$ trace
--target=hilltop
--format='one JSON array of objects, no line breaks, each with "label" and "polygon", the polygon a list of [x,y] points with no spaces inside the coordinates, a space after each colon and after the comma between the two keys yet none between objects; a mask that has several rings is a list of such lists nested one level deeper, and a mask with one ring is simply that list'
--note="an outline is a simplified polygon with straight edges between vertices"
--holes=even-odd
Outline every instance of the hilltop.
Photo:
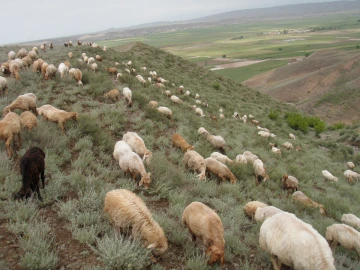
[{"label": "hilltop", "polygon": [[[58,108],[79,113],[79,121],[69,121],[65,126],[66,134],[62,135],[57,125],[38,117],[38,127],[30,132],[22,132],[23,144],[17,156],[11,160],[6,157],[4,141],[0,143],[0,269],[84,269],[88,270],[113,269],[218,269],[208,267],[201,245],[195,246],[181,221],[183,209],[192,201],[200,201],[217,211],[224,225],[226,246],[224,266],[228,269],[273,269],[268,255],[259,248],[258,235],[261,224],[254,223],[243,213],[243,205],[252,200],[259,200],[295,214],[324,235],[327,226],[339,221],[344,213],[360,213],[359,181],[349,184],[343,176],[347,161],[353,161],[358,169],[360,156],[356,148],[344,144],[350,140],[358,140],[359,124],[323,132],[321,140],[311,128],[307,134],[290,128],[284,119],[287,114],[300,111],[291,106],[172,54],[142,43],[131,43],[110,49],[105,52],[100,49],[81,46],[66,48],[58,46],[45,52],[39,51],[39,57],[56,66],[66,60],[83,72],[83,87],[78,87],[74,79],[68,77],[45,80],[30,69],[20,71],[21,81],[10,78],[8,95],[0,99],[0,111],[20,94],[31,92],[38,97],[38,106],[50,104]],[[118,188],[125,188],[133,191],[144,200],[168,238],[169,248],[155,264],[150,262],[150,255],[141,245],[124,235],[117,238],[107,215],[102,212],[106,192]],[[221,135],[226,141],[225,153],[231,160],[248,149],[264,161],[270,181],[256,185],[252,165],[229,164],[229,167],[238,180],[235,186],[227,182],[220,183],[213,175],[200,182],[194,173],[182,165],[183,152],[172,146],[171,136],[178,132],[205,158],[217,150],[196,131],[203,126],[212,134]],[[132,179],[125,177],[112,155],[114,145],[128,131],[137,132],[154,155],[147,168],[152,180],[149,190],[137,187]],[[16,202],[10,196],[20,188],[19,160],[29,146],[40,146],[46,152],[46,187],[41,192],[45,202],[35,200]],[[319,211],[293,202],[290,194],[281,188],[281,179],[284,174],[294,175],[300,182],[300,190],[312,199],[324,205],[326,215],[321,215]],[[135,70],[146,78],[151,70],[169,81],[165,89],[160,89],[148,84],[144,88],[134,76],[125,73],[126,64],[130,59]],[[358,262],[356,252],[337,248],[334,254],[337,269],[355,268]],[[103,93],[115,88],[122,90],[126,85],[133,91],[133,108],[127,108],[124,99],[114,103],[105,98]],[[242,115],[253,114],[263,127],[269,128],[276,138],[266,139],[259,136],[256,126],[231,117],[235,111]],[[83,63],[78,61],[84,51],[89,56],[100,55],[103,59],[97,72],[93,72]],[[169,119],[147,105],[152,99],[173,110],[173,118]],[[208,107],[200,105],[207,117],[197,116],[190,106],[195,104],[196,92]],[[288,133],[295,134],[294,146],[301,146],[301,152],[293,150],[286,151],[281,145],[290,139]],[[118,69],[123,75],[118,81],[105,71],[105,67],[115,67],[115,62],[120,63]],[[183,104],[175,105],[161,92],[167,89],[184,100]],[[321,174],[325,168],[339,178],[339,182],[325,182]],[[0,63],[6,61],[8,50],[17,51],[20,47],[0,47]],[[277,143],[283,156],[276,156],[270,151],[269,142]],[[220,107],[224,110],[225,119],[211,120],[209,114],[218,116]],[[176,89],[180,84],[192,94],[188,97],[180,94]],[[70,50],[75,57],[69,60],[67,55]],[[146,72],[140,71],[143,66],[148,67]]]}]

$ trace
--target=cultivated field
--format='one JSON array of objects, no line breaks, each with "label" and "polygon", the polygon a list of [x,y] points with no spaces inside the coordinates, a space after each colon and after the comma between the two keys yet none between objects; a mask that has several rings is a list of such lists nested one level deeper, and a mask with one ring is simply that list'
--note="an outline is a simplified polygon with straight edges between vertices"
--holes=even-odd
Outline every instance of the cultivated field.
[{"label": "cultivated field", "polygon": [[[185,206],[194,201],[203,202],[216,211],[222,220],[226,244],[224,269],[272,269],[269,255],[259,248],[259,231],[261,224],[254,222],[243,213],[243,206],[249,201],[258,200],[294,214],[324,235],[327,226],[339,222],[343,213],[360,214],[359,194],[360,184],[356,179],[351,185],[343,176],[347,160],[356,163],[355,171],[359,172],[360,156],[358,149],[347,144],[359,141],[359,125],[335,126],[317,136],[311,127],[307,133],[291,129],[285,119],[285,114],[297,111],[292,107],[174,55],[141,43],[135,43],[111,48],[106,52],[94,48],[75,46],[71,48],[58,47],[38,55],[44,60],[57,66],[66,60],[83,72],[83,87],[78,87],[74,79],[68,77],[45,80],[31,69],[20,71],[21,81],[10,78],[8,94],[0,100],[0,111],[20,94],[31,92],[38,97],[37,107],[48,104],[67,111],[79,112],[78,122],[70,121],[65,125],[66,134],[62,135],[59,127],[38,117],[38,127],[30,132],[22,131],[23,144],[17,156],[10,160],[6,155],[4,141],[0,143],[0,269],[155,269],[220,269],[219,265],[207,266],[203,245],[192,243],[189,233],[181,223],[181,216]],[[127,235],[116,236],[108,216],[103,212],[105,192],[123,187],[133,191],[144,200],[168,238],[170,248],[153,264],[149,252],[139,243]],[[183,152],[172,146],[171,136],[178,132],[205,158],[217,150],[196,131],[203,126],[213,134],[222,136],[226,142],[225,153],[231,159],[247,150],[256,154],[264,161],[270,181],[256,185],[252,166],[238,164],[228,165],[238,180],[235,185],[226,182],[220,183],[213,175],[205,181],[199,181],[194,173],[182,165]],[[144,139],[146,146],[154,153],[148,168],[152,181],[148,190],[135,186],[134,181],[125,176],[112,156],[114,144],[128,131],[135,131]],[[40,191],[45,201],[32,200],[16,201],[10,196],[21,187],[19,159],[30,146],[39,146],[46,152],[46,188]],[[289,192],[281,189],[281,177],[285,174],[294,175],[300,182],[299,189],[312,199],[324,205],[326,213],[322,215],[319,210],[294,203]],[[130,60],[138,73],[147,78],[150,70],[156,70],[158,75],[170,81],[163,90],[148,84],[144,88],[133,75],[126,74],[124,64]],[[334,253],[337,269],[358,269],[357,253],[338,246]],[[133,108],[127,108],[124,99],[114,103],[104,97],[103,92],[116,88],[122,90],[126,85],[133,91]],[[240,115],[251,114],[275,135],[277,139],[266,139],[259,136],[256,126],[231,117],[236,110]],[[104,61],[98,62],[99,70],[94,72],[78,60],[83,52],[90,56],[101,55]],[[173,110],[173,118],[169,119],[147,105],[152,99]],[[208,107],[201,107],[207,117],[200,117],[189,107],[195,103],[196,92]],[[301,151],[287,150],[282,147],[283,142],[290,141],[289,132],[297,136],[293,146],[301,146]],[[106,72],[105,67],[115,67],[115,62],[119,62],[118,70],[124,75],[118,81]],[[162,92],[166,88],[184,100],[183,104],[175,105]],[[339,178],[339,182],[326,182],[320,172],[326,169]],[[19,47],[1,47],[0,62],[6,62],[8,50],[18,51]],[[277,143],[283,156],[277,156],[269,150],[269,142]],[[220,107],[224,110],[225,119],[215,121],[209,118],[210,114],[218,116]],[[192,93],[188,98],[176,90],[181,84]],[[74,59],[66,58],[69,51],[73,51]],[[148,67],[146,72],[140,71],[142,66]]]}]

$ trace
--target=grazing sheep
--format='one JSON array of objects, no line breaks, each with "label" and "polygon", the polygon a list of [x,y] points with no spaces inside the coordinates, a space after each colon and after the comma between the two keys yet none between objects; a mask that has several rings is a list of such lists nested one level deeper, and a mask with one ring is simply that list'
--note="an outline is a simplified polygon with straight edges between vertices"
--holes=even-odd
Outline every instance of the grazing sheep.
[{"label": "grazing sheep", "polygon": [[78,113],[76,112],[67,112],[63,110],[58,109],[48,104],[37,108],[37,111],[39,115],[43,115],[44,119],[53,122],[58,123],[59,126],[63,134],[65,133],[64,124],[70,119],[72,119],[76,121],[78,120]]},{"label": "grazing sheep", "polygon": [[338,178],[332,175],[329,171],[325,170],[322,170],[322,175],[324,176],[325,180],[337,182],[338,180]]},{"label": "grazing sheep", "polygon": [[32,128],[37,126],[37,119],[35,115],[30,111],[25,111],[20,114],[21,127],[24,129],[27,128],[30,132],[32,129]]},{"label": "grazing sheep", "polygon": [[299,151],[301,151],[301,146],[296,146],[295,150],[298,152]]},{"label": "grazing sheep", "polygon": [[193,150],[194,148],[195,147],[187,143],[185,139],[179,134],[176,133],[172,135],[172,145],[179,148],[184,152],[186,152],[188,150]]},{"label": "grazing sheep", "polygon": [[15,199],[21,198],[22,199],[31,197],[34,192],[36,192],[40,201],[42,201],[42,199],[39,188],[40,184],[40,179],[39,175],[41,175],[42,186],[43,190],[45,186],[45,177],[44,173],[45,169],[45,153],[41,148],[37,147],[30,147],[23,156],[20,161],[20,172],[22,176],[22,185],[20,189],[14,196]]},{"label": "grazing sheep", "polygon": [[291,139],[295,140],[295,135],[290,133],[289,136]]},{"label": "grazing sheep", "polygon": [[358,254],[358,257],[360,257],[360,232],[349,226],[344,224],[334,224],[332,225],[327,227],[325,235],[326,240],[328,241],[331,248],[335,251],[335,248],[338,243],[346,249],[351,250],[356,250]]},{"label": "grazing sheep", "polygon": [[231,184],[235,184],[237,181],[236,177],[233,174],[228,168],[226,165],[215,159],[211,157],[205,159],[206,168],[206,172],[209,174],[212,173],[219,177],[221,180],[225,182],[227,178],[228,178]]},{"label": "grazing sheep", "polygon": [[282,184],[284,189],[289,189],[293,192],[298,190],[298,187],[299,181],[293,176],[285,174],[282,178]]},{"label": "grazing sheep", "polygon": [[37,47],[33,47],[32,50],[33,51],[35,51],[38,55],[38,48]]},{"label": "grazing sheep", "polygon": [[123,70],[129,74],[131,74],[131,71],[129,69],[125,69]]},{"label": "grazing sheep", "polygon": [[133,152],[133,151],[129,145],[128,143],[123,140],[119,140],[121,141],[117,141],[114,147],[113,156],[115,160],[119,161],[122,157],[123,156],[127,155],[129,153]]},{"label": "grazing sheep", "polygon": [[254,218],[254,214],[255,215],[257,209],[260,208],[267,207],[268,205],[262,202],[258,201],[251,201],[247,203],[246,203],[244,207],[243,207],[245,214],[252,218]]},{"label": "grazing sheep", "polygon": [[199,100],[196,100],[195,103],[197,104],[201,104],[203,103]]},{"label": "grazing sheep", "polygon": [[68,47],[69,46],[68,42],[66,42],[62,45],[64,45],[64,47]]},{"label": "grazing sheep", "polygon": [[220,119],[225,119],[225,118],[224,114],[220,113],[219,116]]},{"label": "grazing sheep", "polygon": [[262,222],[266,219],[273,216],[274,215],[281,212],[285,212],[280,209],[273,206],[268,206],[264,207],[261,207],[256,209],[254,218],[256,221],[260,221]]},{"label": "grazing sheep", "polygon": [[27,56],[31,58],[31,60],[35,60],[37,57],[37,53],[34,51],[30,51]]},{"label": "grazing sheep", "polygon": [[[251,122],[255,125],[259,125],[261,123],[258,121],[253,119]],[[249,116],[249,118],[250,118],[250,117]]]},{"label": "grazing sheep", "polygon": [[141,71],[146,71],[147,68],[145,67],[141,67]]},{"label": "grazing sheep", "polygon": [[21,78],[19,73],[20,67],[19,63],[15,60],[11,60],[9,63],[9,70],[10,74],[14,76],[17,80],[20,80]]},{"label": "grazing sheep", "polygon": [[73,58],[73,53],[72,52],[68,52],[68,58],[71,59]]},{"label": "grazing sheep", "polygon": [[151,77],[148,77],[148,82],[151,83],[152,81]]},{"label": "grazing sheep", "polygon": [[107,72],[111,74],[117,74],[118,73],[117,68],[106,68]]},{"label": "grazing sheep", "polygon": [[280,270],[282,263],[294,269],[303,270],[335,270],[334,261],[331,250],[326,241],[311,225],[306,223],[299,219],[295,215],[285,212],[280,212],[265,220],[260,229],[259,245],[261,249],[271,254],[271,261],[275,270]]},{"label": "grazing sheep", "polygon": [[120,100],[120,91],[117,89],[111,89],[113,90],[108,91],[110,92],[104,93],[104,97],[108,98],[115,102]]},{"label": "grazing sheep", "polygon": [[186,96],[190,96],[190,91],[187,90],[184,95]]},{"label": "grazing sheep", "polygon": [[236,156],[235,161],[236,163],[247,164],[247,160],[245,156],[242,154],[240,154]]},{"label": "grazing sheep", "polygon": [[77,42],[78,46],[81,46],[82,44],[82,42],[78,40]]},{"label": "grazing sheep", "polygon": [[23,64],[23,67],[29,68],[30,66],[33,62],[33,61],[29,56],[25,56],[25,57],[21,59]]},{"label": "grazing sheep", "polygon": [[215,159],[224,164],[228,163],[232,164],[234,161],[230,159],[225,155],[222,154],[218,152],[214,152],[209,156]]},{"label": "grazing sheep", "polygon": [[4,77],[0,76],[0,90],[1,96],[5,96],[6,92],[7,94],[8,84],[7,79]]},{"label": "grazing sheep", "polygon": [[343,214],[341,220],[342,222],[347,224],[359,230],[360,230],[360,218],[359,218],[353,214]]},{"label": "grazing sheep", "polygon": [[74,78],[78,83],[78,85],[82,86],[83,85],[82,80],[82,74],[81,70],[80,70],[76,68],[71,68],[69,71],[70,76]]},{"label": "grazing sheep", "polygon": [[73,45],[72,41],[68,41],[68,46],[70,47],[74,46]]},{"label": "grazing sheep", "polygon": [[11,74],[9,68],[9,62],[4,62],[6,63],[2,63],[0,67],[1,71],[3,74],[3,75],[8,76],[12,75]]},{"label": "grazing sheep", "polygon": [[159,88],[161,88],[165,87],[165,85],[161,83],[156,83],[152,85]]},{"label": "grazing sheep", "polygon": [[89,57],[91,58],[88,58],[87,64],[95,63],[95,58],[93,57]]},{"label": "grazing sheep", "polygon": [[89,58],[89,57],[85,55],[84,57],[83,55],[83,59],[84,63],[87,63]]},{"label": "grazing sheep", "polygon": [[344,173],[344,175],[349,182],[350,183],[354,182],[353,181],[353,178],[358,179],[360,176],[360,174],[357,173],[351,170],[346,170]]},{"label": "grazing sheep", "polygon": [[63,63],[60,63],[58,69],[58,70],[60,74],[60,78],[62,78],[69,72],[69,68]]},{"label": "grazing sheep", "polygon": [[27,54],[27,50],[25,48],[21,48],[18,52],[16,57],[18,58],[22,58],[26,56]]},{"label": "grazing sheep", "polygon": [[145,247],[149,249],[153,249],[153,251],[157,256],[162,254],[168,249],[168,243],[163,230],[153,218],[150,212],[140,197],[128,190],[124,189],[116,189],[108,192],[105,197],[104,208],[104,212],[108,213],[111,221],[116,228],[122,229],[131,228],[131,233],[133,237],[142,241],[143,241]]},{"label": "grazing sheep", "polygon": [[49,48],[52,50],[54,46],[53,47],[53,43],[49,43]]},{"label": "grazing sheep", "polygon": [[294,148],[292,144],[289,142],[284,142],[283,145],[283,147],[287,149],[288,150],[290,150]]},{"label": "grazing sheep", "polygon": [[198,238],[202,240],[207,249],[206,254],[210,256],[208,263],[209,266],[220,260],[221,265],[225,264],[224,263],[224,257],[225,245],[223,224],[222,224],[221,220],[214,210],[213,210],[204,204],[200,202],[195,201],[188,205],[184,210],[182,217],[182,222],[188,229],[192,237],[193,242]]},{"label": "grazing sheep", "polygon": [[129,107],[132,107],[133,104],[132,99],[132,92],[128,87],[124,87],[126,88],[123,88],[123,96],[124,96],[127,103],[128,108]]},{"label": "grazing sheep", "polygon": [[156,109],[161,113],[164,114],[170,119],[171,119],[173,114],[171,110],[170,109],[166,107],[161,106]]},{"label": "grazing sheep", "polygon": [[258,136],[259,135],[265,138],[269,138],[271,134],[271,133],[264,131],[263,132],[262,130],[258,132]]},{"label": "grazing sheep", "polygon": [[128,132],[124,134],[122,139],[126,142],[128,143],[132,150],[140,156],[143,160],[144,161],[150,162],[152,156],[152,152],[147,149],[145,144],[142,138],[135,132]]},{"label": "grazing sheep", "polygon": [[[20,118],[16,113],[10,112],[1,120],[0,121],[0,140],[6,141],[5,142],[7,154],[9,158],[12,158],[13,154],[21,147],[21,137],[20,133],[21,129],[21,123]],[[16,141],[17,138],[17,143]]]},{"label": "grazing sheep", "polygon": [[102,61],[102,57],[98,55],[96,55],[95,58],[96,60],[101,62]]},{"label": "grazing sheep", "polygon": [[[22,59],[16,58],[15,60],[9,61],[15,63],[18,65],[20,71],[24,65],[24,63]],[[14,72],[10,70],[10,72],[14,73]]]},{"label": "grazing sheep", "polygon": [[269,129],[258,126],[256,126],[258,130],[264,131],[270,133]]},{"label": "grazing sheep", "polygon": [[170,90],[166,90],[161,92],[164,94],[168,97],[170,97],[172,95]]},{"label": "grazing sheep", "polygon": [[275,147],[276,146],[272,146],[271,151],[276,154],[281,156],[281,150],[280,149]]},{"label": "grazing sheep", "polygon": [[181,100],[181,99],[174,95],[173,94],[170,98],[175,104],[180,104],[184,102]]},{"label": "grazing sheep", "polygon": [[136,77],[140,83],[144,86],[146,85],[146,80],[140,75],[136,75]]},{"label": "grazing sheep", "polygon": [[43,64],[41,66],[41,73],[44,78],[46,71],[46,70],[49,65],[47,62],[43,62]]},{"label": "grazing sheep", "polygon": [[224,153],[224,149],[226,144],[224,138],[220,136],[210,135],[209,132],[202,127],[201,126],[198,130],[198,134],[199,133],[205,136],[206,136],[207,140],[214,146],[220,150],[220,152]]},{"label": "grazing sheep", "polygon": [[149,104],[150,107],[154,108],[158,107],[158,102],[156,101],[150,101]]},{"label": "grazing sheep", "polygon": [[55,75],[57,71],[56,67],[52,64],[50,64],[46,69],[45,75],[44,77],[46,80],[50,78],[55,77]]},{"label": "grazing sheep", "polygon": [[258,156],[254,154],[249,151],[245,151],[243,154],[243,155],[248,163],[249,163],[253,164],[255,160],[259,159],[259,157]]},{"label": "grazing sheep", "polygon": [[95,72],[98,68],[98,67],[97,63],[91,63],[89,66],[91,67],[89,68]]},{"label": "grazing sheep", "polygon": [[353,169],[355,166],[353,162],[347,162],[347,164],[346,164],[349,169]]},{"label": "grazing sheep", "polygon": [[10,51],[8,54],[8,61],[13,60],[15,59],[16,55],[17,54],[13,51]]},{"label": "grazing sheep", "polygon": [[46,51],[46,44],[41,44],[40,47],[41,50]]},{"label": "grazing sheep", "polygon": [[119,77],[122,77],[123,76],[122,73],[118,73],[117,72],[115,81],[118,81]]},{"label": "grazing sheep", "polygon": [[196,108],[195,111],[196,114],[200,115],[200,117],[205,117],[205,115],[203,113],[202,109],[198,108]]},{"label": "grazing sheep", "polygon": [[269,181],[269,176],[266,174],[263,162],[259,159],[256,159],[253,164],[253,167],[255,172],[256,182],[258,185],[261,181],[266,182],[268,179]]},{"label": "grazing sheep", "polygon": [[293,196],[293,201],[296,201],[302,204],[310,207],[319,208],[319,210],[321,214],[325,214],[324,206],[323,205],[311,200],[310,198],[306,196],[303,192],[299,191],[297,191],[293,193],[292,198]]},{"label": "grazing sheep", "polygon": [[43,59],[39,58],[39,59],[34,61],[33,64],[33,72],[41,72],[41,68],[44,62]]},{"label": "grazing sheep", "polygon": [[206,170],[206,165],[205,160],[200,154],[193,150],[187,150],[185,153],[182,161],[185,168],[189,168],[193,170],[198,173],[200,174],[196,176],[200,179],[198,180],[205,180],[206,174],[205,176]]},{"label": "grazing sheep", "polygon": [[23,111],[26,110],[30,110],[36,115],[37,115],[36,106],[37,97],[32,93],[25,93],[27,94],[17,96],[17,99],[3,109],[3,115],[5,115],[11,111],[16,110],[14,109],[19,109]]}]

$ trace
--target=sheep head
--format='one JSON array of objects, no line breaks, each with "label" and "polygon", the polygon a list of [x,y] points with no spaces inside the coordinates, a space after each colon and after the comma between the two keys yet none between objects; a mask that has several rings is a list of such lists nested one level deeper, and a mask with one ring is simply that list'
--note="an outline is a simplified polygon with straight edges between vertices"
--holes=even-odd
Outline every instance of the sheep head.
[{"label": "sheep head", "polygon": [[198,175],[196,176],[200,179],[198,180],[206,180],[205,172],[203,172]]},{"label": "sheep head", "polygon": [[147,249],[152,249],[152,252],[156,255],[160,255],[164,253],[168,248],[168,246],[167,239],[165,237],[161,237],[157,240],[158,241],[153,243],[148,246],[147,245]]},{"label": "sheep head", "polygon": [[209,264],[210,266],[215,263],[215,262],[220,261],[221,265],[225,264],[224,263],[224,251],[219,248],[215,246],[211,246],[206,250],[206,254],[211,256],[208,262],[208,266]]},{"label": "sheep head", "polygon": [[144,185],[144,188],[147,189],[150,187],[151,179],[150,180],[151,173],[146,173],[148,174],[143,175],[139,183],[139,187],[140,186]]},{"label": "sheep head", "polygon": [[10,112],[10,110],[7,105],[3,110],[3,116],[4,116]]},{"label": "sheep head", "polygon": [[147,152],[146,150],[143,157],[143,161],[147,160],[146,161],[146,163],[149,164],[150,162],[150,160],[152,156],[152,152],[147,150]]},{"label": "sheep head", "polygon": [[76,112],[72,112],[71,119],[75,120],[76,122],[78,119],[78,113]]}]

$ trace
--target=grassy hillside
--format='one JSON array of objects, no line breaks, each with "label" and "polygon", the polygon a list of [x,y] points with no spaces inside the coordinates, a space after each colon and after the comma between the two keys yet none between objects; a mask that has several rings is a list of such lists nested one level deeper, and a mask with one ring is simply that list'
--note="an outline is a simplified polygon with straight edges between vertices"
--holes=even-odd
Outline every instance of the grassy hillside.
[{"label": "grassy hillside", "polygon": [[[227,78],[214,73],[176,56],[150,46],[139,43],[133,43],[103,51],[88,47],[56,48],[52,51],[40,52],[40,57],[56,66],[67,59],[67,52],[71,50],[75,57],[69,60],[73,67],[79,67],[83,73],[83,87],[76,86],[75,80],[67,77],[47,80],[29,70],[20,71],[22,80],[9,79],[9,94],[0,100],[0,110],[11,102],[19,95],[29,92],[36,94],[39,106],[49,104],[64,110],[80,112],[78,122],[69,121],[66,125],[66,135],[62,135],[59,127],[38,117],[38,127],[31,132],[22,131],[23,145],[17,156],[10,161],[6,156],[4,142],[0,143],[0,268],[5,269],[187,269],[209,269],[200,245],[196,246],[191,242],[188,232],[181,224],[181,216],[185,207],[193,201],[201,201],[216,210],[223,222],[226,242],[225,265],[226,269],[272,269],[269,256],[258,247],[258,234],[261,224],[254,223],[243,214],[243,207],[248,201],[259,200],[295,214],[300,218],[311,224],[323,235],[327,226],[339,221],[343,213],[360,213],[359,194],[359,181],[349,184],[343,177],[346,162],[351,160],[359,167],[360,159],[357,149],[343,144],[358,133],[359,124],[323,134],[324,139],[316,138],[313,131],[306,134],[290,129],[284,118],[285,114],[295,109]],[[106,192],[118,188],[126,188],[135,192],[144,200],[165,232],[169,242],[169,249],[156,264],[151,264],[150,255],[139,243],[126,236],[117,239],[108,218],[103,212],[103,203]],[[252,166],[230,165],[238,180],[236,184],[220,183],[212,176],[202,183],[196,178],[196,174],[184,168],[182,164],[183,153],[178,149],[172,147],[171,136],[177,131],[204,157],[208,157],[215,149],[196,131],[203,126],[213,134],[224,136],[226,143],[226,153],[231,159],[248,149],[262,158],[266,166],[271,181],[256,186]],[[112,156],[114,144],[128,131],[135,131],[143,138],[148,148],[153,151],[153,159],[147,168],[152,174],[152,182],[149,191],[137,188],[132,180],[125,177]],[[19,160],[29,146],[41,146],[46,154],[46,186],[42,193],[45,202],[12,200],[10,195],[20,188]],[[262,125],[278,136],[270,141],[280,144],[290,140],[287,133],[294,133],[297,137],[293,144],[303,147],[300,152],[282,150],[282,157],[275,156],[268,147],[269,141],[257,135],[257,128],[250,123],[245,124],[231,117],[234,111],[254,115]],[[156,70],[159,75],[171,81],[167,88],[184,100],[183,104],[176,106],[157,88],[150,86],[144,87],[131,75],[125,75],[125,64],[130,59],[137,70],[146,65],[148,71],[139,73],[146,78],[149,70]],[[280,180],[284,173],[296,176],[300,182],[300,190],[325,207],[326,215],[321,215],[318,210],[302,206],[292,202],[291,195],[281,189]],[[134,106],[128,109],[123,100],[114,104],[103,97],[103,92],[116,88],[122,90],[126,85],[132,89]],[[337,247],[335,255],[337,269],[355,269],[357,264],[357,253]],[[94,73],[84,64],[77,61],[83,51],[89,56],[101,55],[104,60],[98,63],[99,71]],[[195,103],[194,97],[197,92],[203,101],[210,105],[204,109],[206,117],[200,118],[189,107]],[[147,105],[150,100],[156,100],[161,105],[171,108],[174,115],[172,121]],[[119,81],[105,72],[105,67],[114,67],[116,62],[121,63],[119,68],[125,76]],[[335,183],[324,182],[321,173],[322,169],[327,169],[340,179]],[[192,93],[190,97],[181,96],[171,84],[182,85]],[[13,47],[2,47],[0,51],[0,62],[6,61],[8,51],[20,49]],[[225,120],[212,121],[208,114],[218,115],[219,108],[224,108]],[[279,113],[272,121],[268,115],[270,111]]]}]

